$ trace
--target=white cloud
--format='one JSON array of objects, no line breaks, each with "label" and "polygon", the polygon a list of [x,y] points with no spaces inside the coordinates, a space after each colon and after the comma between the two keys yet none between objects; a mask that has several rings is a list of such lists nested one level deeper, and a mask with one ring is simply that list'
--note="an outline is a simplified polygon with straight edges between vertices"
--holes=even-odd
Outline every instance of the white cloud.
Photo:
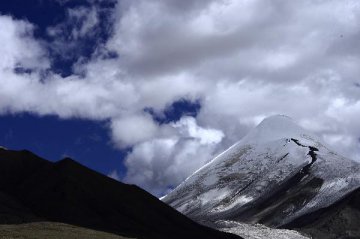
[{"label": "white cloud", "polygon": [[[338,1],[292,1],[274,0],[270,1],[250,0],[245,1],[223,0],[168,1],[162,0],[139,1],[125,0],[119,2],[114,16],[115,24],[113,34],[106,44],[100,47],[89,62],[76,64],[76,72],[84,73],[85,78],[74,75],[64,78],[53,73],[41,82],[37,70],[29,74],[15,74],[13,70],[19,62],[25,67],[40,69],[48,66],[43,45],[32,38],[33,25],[4,16],[0,18],[0,25],[7,30],[0,33],[0,44],[7,47],[0,48],[0,53],[3,57],[0,63],[0,112],[10,111],[15,112],[28,111],[40,114],[55,114],[61,117],[80,117],[94,119],[109,119],[114,142],[120,147],[133,145],[133,152],[125,159],[128,170],[126,181],[138,184],[155,193],[164,192],[169,185],[174,186],[220,151],[235,142],[264,117],[273,114],[286,114],[295,118],[303,125],[323,137],[335,148],[349,157],[360,160],[359,142],[360,130],[358,122],[360,115],[360,88],[355,85],[360,83],[360,45],[359,41],[360,3],[354,0]],[[186,117],[174,124],[157,125],[144,111],[148,106],[158,112],[181,98],[194,100],[200,99],[202,108],[196,119]],[[90,31],[96,22],[96,8],[88,12],[88,18],[76,34],[80,35]],[[116,51],[120,56],[116,59],[104,59],[101,54],[103,49]]]},{"label": "white cloud", "polygon": [[7,71],[11,72],[15,66],[19,66],[27,68],[47,67],[49,63],[46,58],[46,51],[44,51],[40,43],[33,39],[33,33],[34,27],[30,23],[23,21],[17,21],[13,20],[10,16],[0,16],[0,23],[1,27],[0,36],[0,40],[1,46],[0,51],[1,59],[0,63],[0,67],[2,71]]},{"label": "white cloud", "polygon": [[[65,45],[62,47],[66,48],[66,44],[71,44],[74,42],[69,42],[69,40],[75,41],[87,35],[97,34],[97,29],[99,22],[99,15],[96,7],[78,7],[76,8],[71,8],[66,11],[67,17],[67,21],[61,23],[57,25],[48,27],[47,31],[49,35],[56,38],[53,44]],[[68,27],[71,26],[70,34],[66,34],[66,28],[70,28]],[[66,38],[67,42],[63,42]]]},{"label": "white cloud", "polygon": [[113,136],[113,140],[121,147],[131,146],[153,138],[157,135],[158,130],[158,126],[156,124],[149,115],[143,115],[125,116],[119,119],[114,119],[111,123],[111,131]]},{"label": "white cloud", "polygon": [[[0,63],[0,112],[9,111],[14,111],[35,110],[36,105],[31,106],[31,101],[37,101],[39,96],[38,94],[37,87],[40,83],[40,79],[39,75],[40,71],[48,67],[49,63],[46,52],[43,48],[42,44],[33,39],[33,32],[34,28],[30,23],[23,21],[17,21],[9,16],[0,16],[0,23],[1,27],[0,36],[0,42],[1,46],[0,51],[1,58]],[[30,72],[26,74],[15,74],[16,69],[22,69]]]},{"label": "white cloud", "polygon": [[159,196],[171,188],[179,184],[192,173],[211,159],[217,153],[218,145],[224,136],[222,132],[218,130],[199,127],[196,121],[193,117],[184,117],[177,123],[170,125],[174,130],[174,134],[167,138],[161,137],[151,139],[136,145],[133,150],[127,158],[125,164],[129,168],[124,181],[138,184],[155,194]]},{"label": "white cloud", "polygon": [[199,140],[200,144],[216,144],[220,142],[224,136],[224,135],[221,131],[213,129],[206,129],[198,126],[195,119],[191,117],[184,117],[177,122],[171,125],[179,132],[179,133],[182,137],[187,138],[187,137],[196,138]]},{"label": "white cloud", "polygon": [[120,177],[117,171],[118,170],[114,170],[110,172],[107,176],[115,180],[120,181]]},{"label": "white cloud", "polygon": [[84,36],[87,34],[93,34],[97,31],[94,31],[98,24],[99,23],[98,14],[95,7],[91,8],[85,8],[71,9],[69,10],[69,14],[72,18],[76,19],[81,22],[80,26],[78,29],[74,28],[72,34],[75,40],[76,39]]}]

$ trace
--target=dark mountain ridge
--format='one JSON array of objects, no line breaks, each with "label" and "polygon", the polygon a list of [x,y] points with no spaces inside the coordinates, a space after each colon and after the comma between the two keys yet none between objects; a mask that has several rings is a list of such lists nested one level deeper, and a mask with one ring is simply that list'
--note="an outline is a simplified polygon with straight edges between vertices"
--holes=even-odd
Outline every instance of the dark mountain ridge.
[{"label": "dark mountain ridge", "polygon": [[218,238],[239,238],[239,237],[202,226],[189,219],[147,192],[134,185],[127,185],[107,177],[83,166],[71,159],[67,158],[55,163],[47,161],[26,150],[20,151],[5,150],[0,148],[0,224],[16,224],[40,221],[51,221],[71,224],[92,229],[104,231],[135,238]]}]

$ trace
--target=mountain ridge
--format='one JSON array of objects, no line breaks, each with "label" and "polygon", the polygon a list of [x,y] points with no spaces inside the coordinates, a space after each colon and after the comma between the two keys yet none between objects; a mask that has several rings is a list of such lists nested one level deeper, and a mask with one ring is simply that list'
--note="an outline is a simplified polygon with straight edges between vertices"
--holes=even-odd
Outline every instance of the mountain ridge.
[{"label": "mountain ridge", "polygon": [[[360,179],[358,175],[360,171],[360,164],[337,154],[317,137],[300,127],[291,118],[284,116],[274,116],[264,120],[245,137],[198,170],[170,193],[165,196],[162,200],[196,221],[215,227],[217,220],[229,220],[237,222],[258,223],[277,228],[285,227],[301,217],[307,218],[317,211],[329,207],[358,189],[360,185]],[[289,228],[296,228],[295,224]]]},{"label": "mountain ridge", "polygon": [[145,191],[134,185],[126,185],[85,167],[69,158],[53,163],[41,158],[27,150],[19,151],[0,149],[0,224],[15,224],[45,221],[65,223],[82,227],[129,237],[158,239],[167,238],[225,238],[234,239],[239,237],[199,225],[176,211]]}]

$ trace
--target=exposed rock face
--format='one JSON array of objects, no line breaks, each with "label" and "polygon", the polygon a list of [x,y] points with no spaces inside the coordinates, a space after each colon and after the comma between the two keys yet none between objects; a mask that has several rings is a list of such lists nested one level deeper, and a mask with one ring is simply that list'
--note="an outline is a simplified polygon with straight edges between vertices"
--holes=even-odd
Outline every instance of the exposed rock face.
[{"label": "exposed rock face", "polygon": [[310,235],[314,238],[319,239],[360,239],[360,190],[358,189],[345,197],[345,198],[330,206],[299,218],[291,223],[284,226],[288,228],[293,228]]},{"label": "exposed rock face", "polygon": [[[260,223],[272,227],[302,228],[319,219],[315,214],[325,208],[333,209],[333,205],[347,197],[360,186],[360,165],[356,162],[343,157],[330,149],[318,138],[297,125],[293,120],[285,116],[274,116],[264,120],[252,131],[240,141],[218,156],[196,172],[169,194],[165,196],[162,200],[186,215],[201,223],[215,227],[218,220],[227,220],[251,223]],[[360,226],[360,222],[356,225]]]}]

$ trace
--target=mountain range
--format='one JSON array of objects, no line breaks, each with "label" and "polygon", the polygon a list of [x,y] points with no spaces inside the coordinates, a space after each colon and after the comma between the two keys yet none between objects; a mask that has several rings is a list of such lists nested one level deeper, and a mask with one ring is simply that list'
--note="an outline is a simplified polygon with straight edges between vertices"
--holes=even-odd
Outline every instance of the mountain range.
[{"label": "mountain range", "polygon": [[0,147],[0,236],[8,238],[20,238],[117,239],[136,238],[159,239],[171,238],[178,239],[233,239],[237,238],[254,239],[303,239],[307,238],[322,239],[360,239],[360,164],[337,153],[318,137],[299,126],[290,118],[282,115],[269,117],[264,120],[245,137],[195,172],[171,192],[160,200],[137,186],[119,182],[83,166],[70,158],[66,158],[57,162],[50,162],[26,150],[18,151],[10,150]]}]

